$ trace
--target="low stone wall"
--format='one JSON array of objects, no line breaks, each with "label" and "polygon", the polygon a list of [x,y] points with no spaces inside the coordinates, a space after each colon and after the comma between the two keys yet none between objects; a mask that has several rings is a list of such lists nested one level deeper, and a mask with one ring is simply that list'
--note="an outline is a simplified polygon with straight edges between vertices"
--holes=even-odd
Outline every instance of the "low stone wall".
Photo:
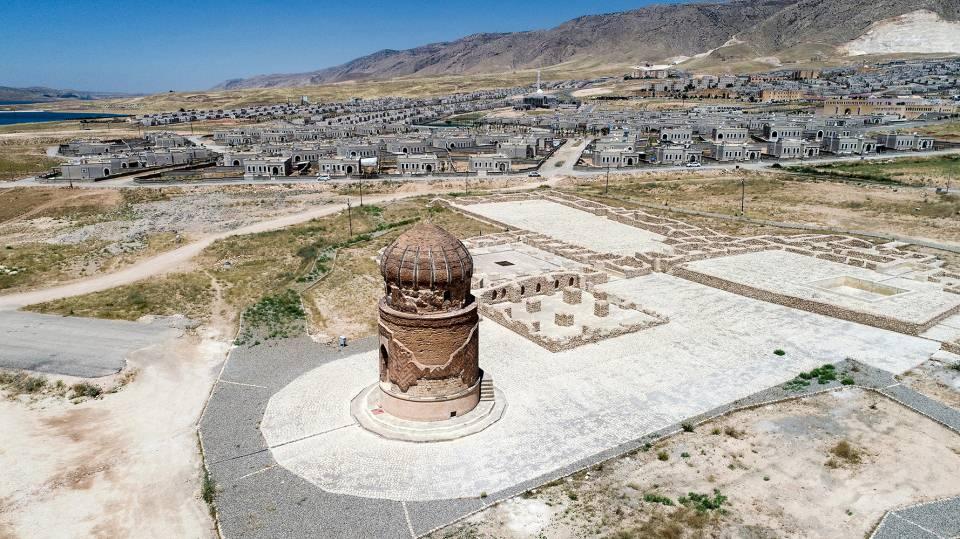
[{"label": "low stone wall", "polygon": [[[592,331],[588,326],[584,326],[582,333],[573,337],[560,339],[549,338],[540,332],[539,322],[534,321],[530,324],[511,318],[512,307],[503,308],[504,313],[490,305],[481,303],[480,307],[481,313],[487,318],[492,320],[536,344],[554,353],[571,350],[583,345],[640,331],[668,323],[670,318],[648,310],[635,309],[655,318],[654,320],[637,324],[621,325],[617,328],[609,331]],[[559,326],[571,327],[577,323],[573,314],[557,311],[555,315],[555,323]]]},{"label": "low stone wall", "polygon": [[687,268],[678,267],[670,271],[671,275],[750,298],[866,325],[915,336],[920,334],[952,315],[960,312],[960,305],[922,323],[914,323],[887,317],[862,312],[833,305],[795,297],[753,287],[691,270]]}]

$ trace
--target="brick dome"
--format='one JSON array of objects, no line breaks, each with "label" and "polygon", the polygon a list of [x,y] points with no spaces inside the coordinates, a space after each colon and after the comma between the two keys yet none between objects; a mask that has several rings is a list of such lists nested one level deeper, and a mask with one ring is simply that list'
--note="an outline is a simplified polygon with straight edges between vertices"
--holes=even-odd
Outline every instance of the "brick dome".
[{"label": "brick dome", "polygon": [[[441,227],[428,223],[422,223],[406,231],[384,250],[379,267],[386,284],[388,302],[394,308],[407,312],[444,310],[461,307],[470,301],[470,287],[473,270],[473,259],[462,242]],[[402,296],[410,299],[417,298],[416,305],[410,305]]]}]

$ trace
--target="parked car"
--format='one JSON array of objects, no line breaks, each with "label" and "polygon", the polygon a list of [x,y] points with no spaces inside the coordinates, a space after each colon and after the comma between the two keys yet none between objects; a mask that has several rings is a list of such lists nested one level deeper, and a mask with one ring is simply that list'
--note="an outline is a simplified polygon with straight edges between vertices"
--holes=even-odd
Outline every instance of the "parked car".
[{"label": "parked car", "polygon": [[329,181],[331,178],[331,176],[327,174],[321,174],[317,176],[316,175],[316,180],[319,181]]},{"label": "parked car", "polygon": [[685,165],[688,168],[698,168],[702,166],[701,163],[697,162],[690,162]]},{"label": "parked car", "polygon": [[528,174],[528,177],[534,178],[538,178],[542,176],[541,175],[538,171],[533,171]]}]

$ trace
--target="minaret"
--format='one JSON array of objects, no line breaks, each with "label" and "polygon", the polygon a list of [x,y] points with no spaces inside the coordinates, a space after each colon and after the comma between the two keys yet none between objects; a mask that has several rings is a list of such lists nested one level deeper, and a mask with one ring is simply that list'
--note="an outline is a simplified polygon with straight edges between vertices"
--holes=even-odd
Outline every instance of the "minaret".
[{"label": "minaret", "polygon": [[543,91],[541,87],[541,72],[539,69],[537,72],[536,93],[542,95]]}]

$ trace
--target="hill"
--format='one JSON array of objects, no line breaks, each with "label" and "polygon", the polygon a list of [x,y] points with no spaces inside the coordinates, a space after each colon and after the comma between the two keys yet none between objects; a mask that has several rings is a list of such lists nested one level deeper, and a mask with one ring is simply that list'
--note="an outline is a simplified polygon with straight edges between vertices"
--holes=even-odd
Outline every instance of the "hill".
[{"label": "hill", "polygon": [[[590,73],[621,73],[632,64],[643,62],[677,62],[690,69],[742,68],[767,68],[786,62],[856,61],[856,54],[960,53],[960,0],[876,0],[867,6],[858,0],[734,0],[726,2],[653,5],[632,11],[579,17],[547,30],[506,33],[479,33],[449,42],[434,43],[406,50],[384,50],[332,67],[304,73],[262,75],[244,79],[233,79],[217,85],[214,90],[303,86],[344,81],[458,74],[498,73],[560,65]],[[929,34],[923,31],[911,41],[901,39],[904,32],[934,27],[938,30]],[[866,50],[844,48],[866,37],[871,44]],[[899,32],[905,22],[920,21],[919,26]]]}]

